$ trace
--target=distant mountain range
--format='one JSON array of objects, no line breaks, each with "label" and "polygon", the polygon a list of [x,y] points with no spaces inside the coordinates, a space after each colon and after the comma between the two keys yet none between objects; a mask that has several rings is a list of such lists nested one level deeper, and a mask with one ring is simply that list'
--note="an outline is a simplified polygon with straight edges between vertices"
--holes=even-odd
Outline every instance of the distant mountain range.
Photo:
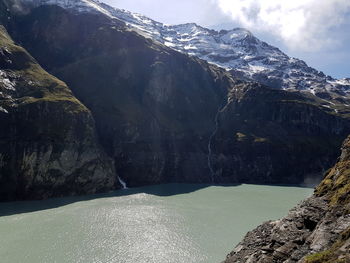
[{"label": "distant mountain range", "polygon": [[167,25],[153,20],[145,16],[109,6],[101,2],[92,0],[67,0],[63,1],[53,0],[23,0],[35,5],[54,4],[78,12],[102,13],[107,16],[119,19],[126,23],[131,29],[136,30],[141,34],[178,51],[192,55],[229,70],[233,75],[242,79],[255,81],[274,88],[280,88],[286,90],[298,90],[311,92],[325,99],[347,104],[350,91],[350,79],[335,79],[309,66],[302,60],[290,57],[277,48],[270,45],[258,39],[248,30],[241,28],[217,31],[202,27],[194,23],[175,25]]}]

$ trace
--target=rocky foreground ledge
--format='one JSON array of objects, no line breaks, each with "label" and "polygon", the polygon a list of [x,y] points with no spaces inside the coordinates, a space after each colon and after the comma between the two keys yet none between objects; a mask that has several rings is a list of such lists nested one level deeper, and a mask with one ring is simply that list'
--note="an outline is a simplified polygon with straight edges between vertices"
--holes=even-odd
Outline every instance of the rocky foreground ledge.
[{"label": "rocky foreground ledge", "polygon": [[350,263],[350,136],[344,143],[342,149],[342,153],[336,165],[326,173],[326,177],[316,189],[314,195],[306,200],[290,211],[286,217],[280,220],[266,222],[247,234],[243,240],[227,257],[224,263],[268,263],[277,262],[290,263],[294,262],[315,263]]}]

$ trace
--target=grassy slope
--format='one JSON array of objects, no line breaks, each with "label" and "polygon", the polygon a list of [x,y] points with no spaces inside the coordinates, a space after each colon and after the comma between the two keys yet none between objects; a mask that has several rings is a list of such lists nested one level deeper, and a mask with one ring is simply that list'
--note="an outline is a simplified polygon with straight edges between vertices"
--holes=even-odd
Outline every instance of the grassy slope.
[{"label": "grassy slope", "polygon": [[[65,83],[59,80],[42,69],[38,63],[21,47],[15,44],[6,31],[4,27],[0,25],[0,49],[6,49],[8,53],[8,57],[12,62],[7,65],[7,67],[1,67],[2,70],[7,70],[14,76],[20,76],[18,83],[20,87],[17,91],[17,97],[21,97],[19,101],[24,104],[45,101],[55,102],[64,101],[68,102],[70,111],[87,111],[86,107],[81,104],[79,100],[75,98]],[[34,88],[30,85],[25,85],[29,83],[35,83],[36,88]]]}]

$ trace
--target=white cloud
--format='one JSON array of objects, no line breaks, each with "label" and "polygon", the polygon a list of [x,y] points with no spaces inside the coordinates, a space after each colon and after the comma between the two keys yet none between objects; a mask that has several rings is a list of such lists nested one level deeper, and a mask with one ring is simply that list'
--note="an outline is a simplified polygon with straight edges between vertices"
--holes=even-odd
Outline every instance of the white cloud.
[{"label": "white cloud", "polygon": [[[318,51],[333,46],[337,46],[341,40],[336,33],[336,29],[349,22],[350,13],[350,0],[215,0],[223,12],[231,16],[234,21],[239,22],[242,26],[250,29],[253,31],[267,31],[274,34],[282,39],[289,48],[310,51]],[[347,32],[341,32],[344,34],[350,34]]]}]

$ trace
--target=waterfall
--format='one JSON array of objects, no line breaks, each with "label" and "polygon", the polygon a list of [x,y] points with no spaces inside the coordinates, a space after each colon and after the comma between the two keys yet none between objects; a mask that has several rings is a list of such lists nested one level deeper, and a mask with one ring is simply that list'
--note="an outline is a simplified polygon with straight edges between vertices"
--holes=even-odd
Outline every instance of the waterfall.
[{"label": "waterfall", "polygon": [[122,186],[122,189],[128,189],[126,182],[124,181],[118,176],[119,177],[117,177],[119,182]]},{"label": "waterfall", "polygon": [[228,105],[230,101],[228,100],[225,105],[221,108],[219,108],[215,116],[215,128],[209,139],[208,146],[208,166],[210,170],[211,176],[211,182],[214,183],[215,181],[215,173],[212,162],[212,142],[219,128],[219,116],[227,106]]},{"label": "waterfall", "polygon": [[212,164],[211,156],[212,154],[212,141],[216,134],[218,130],[218,124],[219,126],[218,119],[219,115],[221,111],[219,109],[215,117],[215,128],[209,139],[208,146],[208,166],[210,170],[211,176],[211,182],[214,183],[215,176],[215,172],[213,167]]}]

